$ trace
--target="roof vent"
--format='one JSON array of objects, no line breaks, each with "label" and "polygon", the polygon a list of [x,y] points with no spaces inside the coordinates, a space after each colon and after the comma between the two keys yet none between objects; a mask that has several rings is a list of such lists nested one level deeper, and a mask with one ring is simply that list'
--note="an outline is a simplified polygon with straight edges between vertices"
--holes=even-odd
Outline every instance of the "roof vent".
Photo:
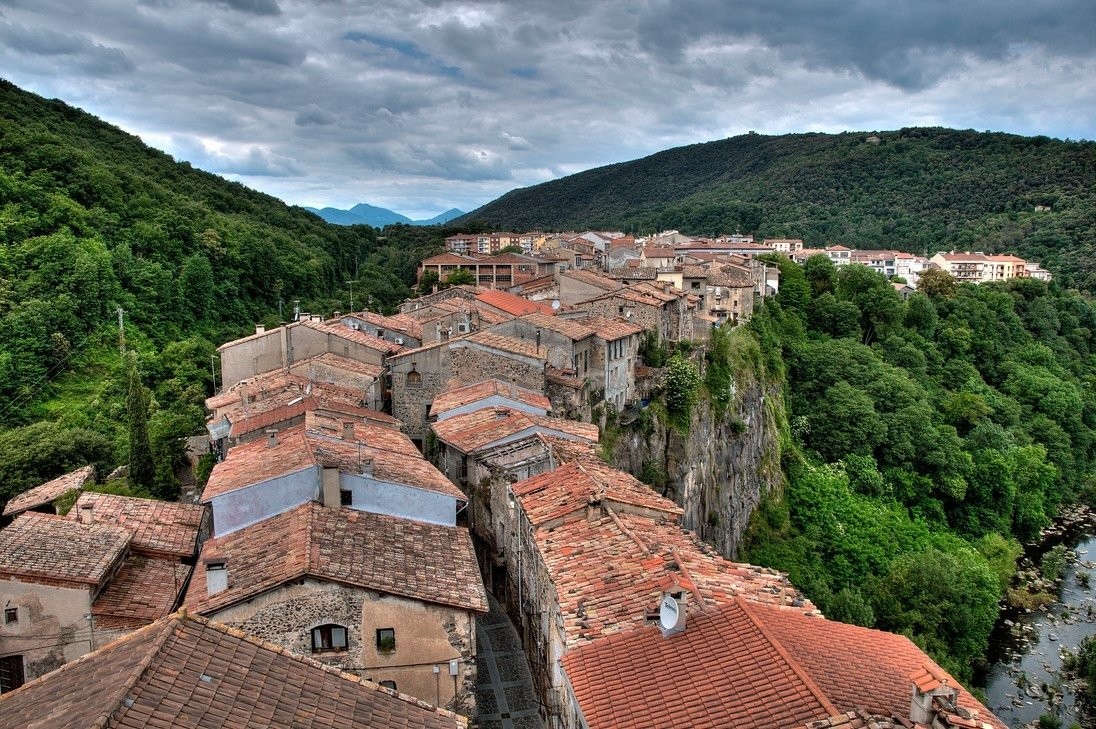
[{"label": "roof vent", "polygon": [[255,327],[255,334],[261,334],[265,333],[266,329],[265,330],[265,325],[261,324],[256,324]]},{"label": "roof vent", "polygon": [[94,509],[92,504],[88,503],[80,504],[79,511],[79,520],[81,524],[89,525],[93,523],[94,519]]},{"label": "roof vent", "polygon": [[277,429],[269,429],[266,431],[267,437],[267,447],[272,448],[278,445]]}]

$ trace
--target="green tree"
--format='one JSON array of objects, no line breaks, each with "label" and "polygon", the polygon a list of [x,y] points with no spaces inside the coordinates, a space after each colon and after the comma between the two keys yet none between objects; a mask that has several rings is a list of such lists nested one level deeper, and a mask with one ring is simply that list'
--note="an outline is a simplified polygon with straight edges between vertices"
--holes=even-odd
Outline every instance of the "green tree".
[{"label": "green tree", "polygon": [[447,286],[466,285],[475,285],[477,282],[474,274],[466,269],[460,268],[451,272],[446,278],[444,282]]},{"label": "green tree", "polygon": [[156,471],[148,432],[150,399],[148,391],[144,386],[137,368],[136,357],[131,351],[126,362],[127,396],[126,404],[129,430],[128,448],[129,482],[132,488],[151,488],[154,484]]},{"label": "green tree", "polygon": [[957,283],[954,277],[940,269],[933,268],[922,272],[919,276],[917,290],[932,299],[946,299],[951,297],[957,292]]},{"label": "green tree", "polygon": [[808,258],[804,264],[804,275],[811,289],[812,295],[816,298],[825,293],[832,293],[835,288],[837,270],[832,260],[826,254],[817,254]]}]

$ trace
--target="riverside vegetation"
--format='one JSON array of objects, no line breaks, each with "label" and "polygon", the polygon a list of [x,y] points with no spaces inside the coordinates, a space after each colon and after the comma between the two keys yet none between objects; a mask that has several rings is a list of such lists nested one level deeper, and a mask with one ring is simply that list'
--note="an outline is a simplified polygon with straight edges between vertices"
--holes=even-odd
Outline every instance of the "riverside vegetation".
[{"label": "riverside vegetation", "polygon": [[[1028,280],[973,288],[930,278],[925,291],[903,302],[886,281],[860,266],[839,270],[814,258],[804,268],[782,259],[782,289],[729,344],[717,335],[702,381],[686,364],[676,364],[687,397],[671,403],[678,425],[692,397],[707,396],[725,407],[732,394],[724,389],[744,345],[784,396],[782,463],[787,487],[764,502],[752,524],[745,558],[784,569],[832,617],[908,633],[962,678],[981,653],[1023,540],[1032,539],[1063,503],[1091,496],[1096,371],[1092,359],[1096,309],[1088,296]],[[212,392],[214,344],[288,317],[295,299],[303,309],[324,312],[349,308],[350,280],[356,302],[387,310],[411,293],[418,261],[439,250],[445,229],[335,227],[304,211],[178,162],[88,114],[0,84],[0,500],[90,461],[104,474],[129,458],[130,422],[147,415],[147,442],[157,466],[133,490],[169,497],[178,491],[172,466],[182,458],[181,437],[203,433],[203,399]],[[1073,255],[1092,242],[1092,145],[1035,140],[1022,168],[1056,173],[1056,197],[1033,176],[1014,206],[952,230],[925,216],[926,235],[960,246],[994,224],[1043,245],[1084,284],[1089,259]],[[898,200],[915,196],[904,184],[920,177],[912,166],[907,174],[874,180]],[[887,154],[900,163],[902,143],[916,161],[916,134],[883,135]],[[981,186],[947,188],[959,208],[982,209]],[[800,229],[757,209],[759,232],[795,235]],[[869,221],[842,220],[807,205],[801,219],[824,213],[835,235]],[[127,364],[120,358],[116,308],[123,308]],[[1053,205],[1051,215],[1032,219],[1026,208],[1039,201]],[[651,213],[623,205],[619,220]],[[914,230],[918,212],[909,210],[900,229]],[[948,143],[968,148],[966,132]],[[937,147],[950,136],[932,132]]]}]

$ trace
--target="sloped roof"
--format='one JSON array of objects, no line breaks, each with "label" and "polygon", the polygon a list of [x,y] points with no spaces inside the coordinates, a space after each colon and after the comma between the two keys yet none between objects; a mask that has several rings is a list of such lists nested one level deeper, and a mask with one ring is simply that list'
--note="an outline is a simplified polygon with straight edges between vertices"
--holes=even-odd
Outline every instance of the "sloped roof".
[{"label": "sloped roof", "polygon": [[560,273],[560,276],[570,278],[606,291],[613,291],[623,287],[620,282],[583,269],[571,269]]},{"label": "sloped roof", "polygon": [[464,453],[472,453],[505,438],[514,436],[528,430],[554,433],[559,436],[596,442],[600,432],[596,425],[567,419],[536,415],[504,407],[487,407],[473,412],[454,416],[432,424],[432,428],[438,439]]},{"label": "sloped roof", "polygon": [[115,524],[133,533],[130,549],[148,555],[183,558],[195,556],[199,533],[206,511],[205,506],[90,492],[85,492],[80,496],[67,518],[78,521],[80,509],[91,506],[94,522]]},{"label": "sloped roof", "polygon": [[[418,600],[478,612],[487,612],[487,600],[468,530],[344,508],[332,508],[309,502],[253,525],[206,542],[186,596],[187,607],[207,615],[296,579],[309,576]],[[208,596],[203,564],[212,559],[226,559],[229,589]]]},{"label": "sloped roof", "polygon": [[520,317],[522,321],[526,322],[534,326],[556,332],[573,340],[578,341],[594,335],[593,329],[582,324],[577,319],[554,316],[548,316],[538,313],[531,313]]},{"label": "sloped roof", "polygon": [[[668,723],[693,727],[733,727],[737,728],[867,726],[874,724],[852,722],[866,715],[909,717],[912,676],[923,674],[947,676],[953,686],[959,685],[906,638],[876,630],[834,622],[790,610],[735,599],[714,609],[689,611],[684,632],[664,638],[656,627],[649,626],[614,635],[573,650],[563,656],[563,664],[590,729],[628,729]],[[959,705],[978,712],[979,721],[968,726],[1001,729],[1005,726],[961,688]]]},{"label": "sloped roof", "polygon": [[95,599],[92,608],[96,628],[107,630],[134,630],[166,616],[174,609],[193,568],[174,559],[153,558],[140,555],[130,555],[125,561],[118,573]]},{"label": "sloped roof", "polygon": [[440,393],[433,399],[429,415],[434,416],[495,396],[507,398],[547,412],[551,409],[550,399],[540,393],[511,383],[505,383],[496,379],[491,379]]},{"label": "sloped roof", "polygon": [[82,489],[85,484],[94,477],[94,467],[89,465],[68,473],[38,486],[32,488],[12,498],[6,505],[3,511],[3,516],[12,516],[27,510],[50,503],[68,491],[74,489]]},{"label": "sloped roof", "polygon": [[358,312],[352,312],[340,318],[340,322],[346,323],[348,319],[357,319],[365,321],[383,330],[396,331],[421,340],[423,332],[421,322],[405,314],[384,315],[371,311],[362,311]]},{"label": "sloped roof", "polygon": [[240,631],[177,612],[0,697],[0,729],[143,729],[150,726],[189,729],[214,726],[291,728],[366,729],[454,729],[467,726],[466,719],[253,638]]},{"label": "sloped roof", "polygon": [[355,330],[344,324],[337,322],[309,322],[304,322],[303,326],[347,340],[376,351],[388,354],[398,353],[404,349],[402,346],[360,330]]},{"label": "sloped roof", "polygon": [[[534,342],[522,340],[489,331],[480,331],[468,337],[449,342],[450,345],[471,342],[500,351],[529,357],[540,360],[544,359],[543,355],[538,349]],[[555,320],[555,317],[546,317],[545,318]]]},{"label": "sloped roof", "polygon": [[563,665],[590,729],[643,729],[660,725],[691,727],[695,729],[776,729],[800,726],[811,720],[837,714],[837,710],[803,671],[750,619],[740,603],[736,602],[704,613],[689,613],[685,631],[664,639],[655,625],[614,635],[563,655]]},{"label": "sloped roof", "polygon": [[577,318],[571,320],[592,330],[596,336],[606,341],[614,341],[618,339],[637,334],[643,331],[642,327],[619,317],[586,316]]},{"label": "sloped roof", "polygon": [[61,516],[25,511],[0,532],[0,576],[24,579],[31,581],[55,580],[97,585],[102,583],[125,553],[131,540],[131,531],[113,524],[95,523],[88,526]]},{"label": "sloped roof", "polygon": [[504,290],[493,289],[479,293],[476,298],[480,302],[514,316],[520,316],[527,313],[538,312],[550,316],[554,315],[554,311],[549,304],[542,302],[534,302]]}]

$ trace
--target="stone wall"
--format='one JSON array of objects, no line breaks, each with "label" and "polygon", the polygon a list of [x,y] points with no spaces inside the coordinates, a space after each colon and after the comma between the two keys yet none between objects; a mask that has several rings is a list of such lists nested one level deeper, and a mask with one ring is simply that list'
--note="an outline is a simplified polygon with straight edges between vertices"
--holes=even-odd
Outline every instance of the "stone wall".
[{"label": "stone wall", "polygon": [[[17,622],[0,625],[0,656],[22,655],[26,682],[45,674],[91,650],[92,626],[84,616],[91,611],[91,597],[88,589],[79,589],[0,579],[0,602],[7,608],[17,608]],[[103,645],[103,636],[95,634],[96,647]]]},{"label": "stone wall", "polygon": [[784,417],[782,393],[779,388],[767,385],[755,377],[749,376],[736,381],[736,400],[721,419],[716,416],[708,399],[701,396],[693,410],[689,431],[684,436],[651,415],[651,411],[621,431],[613,449],[613,466],[649,480],[660,470],[667,483],[659,490],[686,510],[680,521],[683,527],[694,531],[727,558],[734,559],[750,518],[765,493],[781,486],[779,419]]},{"label": "stone wall", "polygon": [[[468,612],[309,578],[266,593],[248,602],[230,607],[210,617],[292,651],[376,682],[393,681],[399,691],[427,702],[470,716],[474,709],[475,663],[476,644],[474,616]],[[326,623],[347,627],[347,650],[312,652],[311,630]],[[378,645],[377,629],[392,628],[395,633],[395,648],[383,651]],[[456,675],[451,675],[451,661],[455,661]]]}]

